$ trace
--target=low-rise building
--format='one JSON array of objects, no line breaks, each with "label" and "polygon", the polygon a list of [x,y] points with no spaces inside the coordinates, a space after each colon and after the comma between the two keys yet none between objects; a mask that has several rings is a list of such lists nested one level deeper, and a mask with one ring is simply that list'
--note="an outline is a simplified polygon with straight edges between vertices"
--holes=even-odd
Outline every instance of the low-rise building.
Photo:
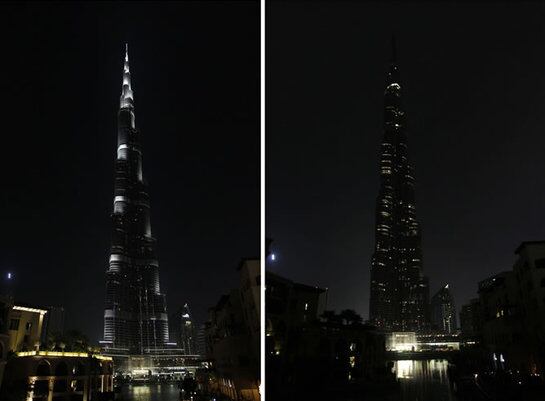
[{"label": "low-rise building", "polygon": [[240,286],[221,297],[216,306],[209,309],[209,320],[206,325],[207,357],[211,364],[212,368],[208,373],[205,391],[219,394],[232,400],[241,400],[256,401],[260,400],[259,386],[260,382],[260,265],[259,259],[245,259],[240,264],[238,269],[240,273]]},{"label": "low-rise building", "polygon": [[462,308],[462,336],[480,344],[488,353],[488,362],[493,369],[513,369],[532,374],[545,374],[545,241],[522,242],[516,250],[517,259],[512,270],[505,271],[481,281],[478,286],[479,298]]},{"label": "low-rise building", "polygon": [[314,396],[324,396],[323,391],[328,391],[337,386],[344,389],[348,385],[359,386],[370,381],[378,382],[392,376],[388,375],[385,356],[385,337],[383,333],[372,326],[361,323],[361,318],[352,310],[346,310],[337,315],[332,311],[326,311],[327,289],[298,283],[270,272],[266,272],[266,344],[267,396],[273,399],[298,399],[312,391]]},{"label": "low-rise building", "polygon": [[0,389],[2,385],[2,381],[8,356],[10,349],[10,339],[9,330],[10,318],[11,310],[13,306],[13,302],[11,297],[6,295],[0,295]]},{"label": "low-rise building", "polygon": [[81,352],[48,351],[40,350],[44,318],[48,310],[24,304],[12,304],[9,298],[0,300],[0,348],[3,358],[0,367],[5,367],[0,389],[0,401],[84,401],[113,399],[113,362],[111,358],[96,354]]},{"label": "low-rise building", "polygon": [[523,242],[515,251],[518,257],[513,269],[517,284],[519,312],[524,330],[524,340],[528,343],[530,351],[527,357],[528,364],[532,372],[539,371],[542,375],[545,374],[545,241],[534,241],[530,242]]},{"label": "low-rise building", "polygon": [[42,343],[47,343],[48,339],[55,336],[62,336],[65,330],[64,326],[65,318],[65,312],[64,307],[60,306],[51,306],[47,308],[47,312],[44,319],[42,334]]},{"label": "low-rise building", "polygon": [[468,304],[462,305],[460,313],[460,322],[461,338],[463,343],[468,343],[476,344],[479,340],[479,335],[482,323],[480,303],[479,302],[479,298],[473,298]]},{"label": "low-rise building", "polygon": [[300,328],[305,324],[318,320],[325,310],[327,298],[327,289],[295,282],[271,272],[266,272],[266,302],[265,306],[266,310],[266,351],[267,355],[280,354],[284,348],[287,342],[289,333]]},{"label": "low-rise building", "polygon": [[9,319],[9,335],[10,339],[9,348],[13,352],[24,351],[39,350],[41,344],[41,340],[44,316],[47,312],[46,309],[20,304],[15,304],[12,308]]},{"label": "low-rise building", "polygon": [[204,356],[207,355],[207,344],[206,335],[207,327],[207,323],[203,323],[198,326],[198,327],[196,331],[196,340],[195,342],[197,356],[198,355]]},{"label": "low-rise building", "polygon": [[[519,305],[517,294],[515,277],[512,271],[505,271],[480,282],[478,288],[482,321],[480,332],[482,343],[490,353],[489,363],[495,368],[503,369],[509,366],[521,368],[525,345],[521,342],[523,338],[523,329],[521,317],[519,311]],[[510,361],[508,366],[506,360]]]},{"label": "low-rise building", "polygon": [[45,351],[27,351],[17,353],[7,364],[4,381],[0,395],[1,400],[26,401],[46,400],[51,401],[87,401],[101,399],[113,399],[113,364],[110,357],[80,353]]}]

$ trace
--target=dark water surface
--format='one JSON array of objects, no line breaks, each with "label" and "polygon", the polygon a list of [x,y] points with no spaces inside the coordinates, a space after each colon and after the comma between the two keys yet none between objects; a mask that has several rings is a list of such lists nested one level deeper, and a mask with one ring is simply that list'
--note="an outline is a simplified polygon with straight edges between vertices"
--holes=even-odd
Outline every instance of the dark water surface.
[{"label": "dark water surface", "polygon": [[[400,385],[400,394],[367,395],[364,399],[371,401],[379,400],[384,401],[460,401],[452,392],[447,372],[448,361],[440,359],[438,360],[403,360],[394,362],[394,370]],[[148,385],[124,386],[121,393],[124,401],[179,401],[179,388],[174,384],[159,384],[155,385]],[[345,401],[352,401],[351,397]]]}]

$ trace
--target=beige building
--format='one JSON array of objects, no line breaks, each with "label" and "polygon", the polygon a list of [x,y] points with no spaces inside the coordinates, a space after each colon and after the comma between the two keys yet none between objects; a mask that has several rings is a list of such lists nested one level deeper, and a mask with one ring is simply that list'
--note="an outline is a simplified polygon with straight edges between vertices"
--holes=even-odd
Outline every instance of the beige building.
[{"label": "beige building", "polygon": [[44,317],[48,310],[28,306],[14,305],[9,318],[9,335],[10,339],[9,348],[12,351],[24,351],[39,350]]},{"label": "beige building", "polygon": [[[12,305],[8,299],[4,300],[0,299],[0,349],[2,353],[0,361],[0,373],[3,377],[0,390],[0,400],[5,401],[88,401],[95,400],[107,393],[113,400],[113,362],[111,358],[100,355],[76,352],[41,351],[40,346],[44,317],[46,310],[29,306]],[[10,357],[7,361],[7,353],[15,353]]]}]

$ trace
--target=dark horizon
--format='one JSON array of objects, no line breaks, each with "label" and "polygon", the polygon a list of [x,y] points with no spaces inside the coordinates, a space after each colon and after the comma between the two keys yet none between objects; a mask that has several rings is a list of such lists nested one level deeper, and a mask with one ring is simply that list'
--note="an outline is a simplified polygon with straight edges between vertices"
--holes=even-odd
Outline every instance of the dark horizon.
[{"label": "dark horizon", "polygon": [[0,272],[12,271],[17,282],[16,301],[40,306],[59,305],[66,307],[66,329],[79,328],[94,342],[102,339],[105,286],[110,244],[117,114],[121,89],[125,42],[129,44],[137,126],[143,137],[144,168],[151,200],[151,224],[158,243],[159,266],[162,290],[166,293],[169,315],[187,302],[199,322],[205,320],[207,308],[215,305],[222,294],[238,284],[237,266],[241,258],[259,255],[259,4],[254,2],[218,3],[187,2],[183,3],[101,3],[57,4],[26,3],[3,6],[1,30],[6,40],[1,73],[3,124],[2,168],[5,173],[1,212],[2,225]]},{"label": "dark horizon", "polygon": [[367,319],[369,308],[369,277],[374,240],[375,203],[379,188],[379,156],[383,127],[383,95],[393,33],[397,39],[397,59],[404,87],[409,159],[416,172],[416,212],[422,228],[423,270],[430,279],[430,297],[446,283],[451,284],[457,308],[477,296],[477,282],[512,267],[515,250],[522,241],[545,239],[545,225],[540,217],[545,213],[544,160],[542,156],[545,95],[545,28],[541,22],[545,14],[544,4],[388,4],[344,2],[332,4],[287,3],[276,1],[269,3],[267,22],[267,164],[266,235],[272,239],[277,261],[267,267],[274,272],[303,283],[329,288],[328,309],[354,309]]}]

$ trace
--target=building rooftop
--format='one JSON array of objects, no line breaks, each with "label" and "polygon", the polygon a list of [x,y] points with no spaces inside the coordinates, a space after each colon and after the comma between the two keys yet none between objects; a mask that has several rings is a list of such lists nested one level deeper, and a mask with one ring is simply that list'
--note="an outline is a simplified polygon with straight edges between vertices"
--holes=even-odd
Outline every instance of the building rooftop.
[{"label": "building rooftop", "polygon": [[325,288],[294,282],[293,280],[286,278],[270,271],[266,271],[267,283],[273,280],[286,284],[291,285],[295,288],[299,290],[315,292],[324,292],[328,290]]},{"label": "building rooftop", "polygon": [[478,292],[487,291],[498,286],[503,284],[505,281],[506,277],[513,273],[511,272],[513,271],[504,271],[481,281],[478,284]]},{"label": "building rooftop", "polygon": [[244,266],[246,262],[260,262],[260,258],[258,257],[246,257],[241,259],[237,267],[237,270],[239,270]]},{"label": "building rooftop", "polygon": [[13,310],[25,311],[35,313],[39,313],[43,315],[47,313],[48,311],[47,309],[39,308],[32,306],[31,306],[24,304],[18,304],[13,306]]},{"label": "building rooftop", "polygon": [[39,356],[58,357],[76,357],[85,358],[90,357],[102,360],[112,361],[112,357],[96,354],[91,354],[83,352],[69,352],[47,351],[26,351],[22,352],[17,352],[17,357]]},{"label": "building rooftop", "polygon": [[527,246],[532,245],[545,245],[545,240],[540,240],[536,241],[526,241],[522,242],[517,248],[516,247],[515,254],[519,254],[522,249]]}]

